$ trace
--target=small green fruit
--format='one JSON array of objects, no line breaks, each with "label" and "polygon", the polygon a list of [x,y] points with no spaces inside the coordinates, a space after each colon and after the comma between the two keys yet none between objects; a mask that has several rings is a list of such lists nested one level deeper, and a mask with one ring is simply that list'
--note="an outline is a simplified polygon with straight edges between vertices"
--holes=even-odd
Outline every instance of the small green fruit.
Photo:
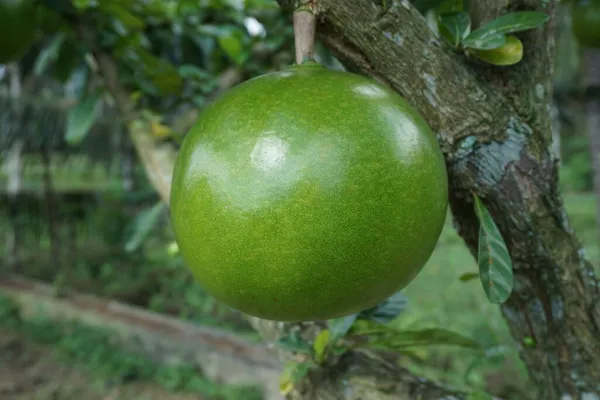
[{"label": "small green fruit", "polygon": [[171,196],[171,213],[175,235],[183,258],[200,284],[213,296],[232,307],[254,316],[279,321],[324,320],[357,312],[380,303],[413,280],[431,255],[445,221],[448,190],[445,162],[435,136],[421,116],[396,92],[367,78],[349,73],[329,70],[317,64],[308,63],[258,77],[238,85],[206,108],[183,142],[175,166]]},{"label": "small green fruit", "polygon": [[480,60],[493,65],[500,66],[506,66],[513,65],[521,61],[523,56],[523,46],[521,41],[515,36],[510,35],[506,37],[506,43],[502,46],[498,48],[489,50],[469,49],[469,53]]},{"label": "small green fruit", "polygon": [[6,64],[20,59],[30,49],[34,42],[36,34],[37,22],[37,14],[32,0],[0,0],[0,64]]},{"label": "small green fruit", "polygon": [[573,32],[577,40],[584,46],[592,48],[600,48],[600,0],[581,0],[575,4],[572,15],[572,26]]}]

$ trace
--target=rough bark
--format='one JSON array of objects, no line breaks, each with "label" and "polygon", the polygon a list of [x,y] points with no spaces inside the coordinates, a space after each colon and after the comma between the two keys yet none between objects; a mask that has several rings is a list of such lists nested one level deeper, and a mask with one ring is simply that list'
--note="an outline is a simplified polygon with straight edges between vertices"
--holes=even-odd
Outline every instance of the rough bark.
[{"label": "rough bark", "polygon": [[[589,96],[586,101],[587,121],[587,128],[593,167],[593,175],[594,187],[596,194],[596,214],[598,227],[600,233],[600,96]],[[585,83],[588,88],[600,89],[600,50],[594,49],[588,49],[585,53],[584,61],[585,77]]]},{"label": "rough bark", "polygon": [[[406,0],[384,3],[368,0],[320,0],[311,2],[319,12],[318,32],[323,41],[350,70],[371,76],[398,91],[418,109],[436,133],[447,162],[451,186],[450,202],[457,229],[472,252],[476,253],[479,224],[473,210],[472,192],[481,197],[491,212],[507,243],[515,270],[515,288],[510,298],[501,308],[515,340],[543,399],[597,399],[600,394],[600,302],[600,290],[592,268],[568,221],[557,185],[557,162],[551,151],[551,61],[554,51],[553,22],[531,33],[520,35],[525,45],[525,56],[522,64],[505,69],[483,67],[450,50],[430,31],[421,15]],[[380,359],[374,364],[357,353],[348,353],[347,360],[329,369],[319,377],[312,376],[306,385],[317,387],[318,391],[299,391],[291,397],[328,399],[349,398],[404,398],[418,380],[390,363],[384,371]],[[424,381],[416,394],[409,394],[410,398],[463,398]],[[271,340],[290,329],[290,325],[254,320],[255,325]],[[554,15],[554,2],[528,0],[511,2],[511,9],[540,9]],[[278,0],[283,7],[292,8],[295,0]],[[342,382],[354,382],[349,390]],[[160,192],[166,190],[164,186],[157,185]]]}]

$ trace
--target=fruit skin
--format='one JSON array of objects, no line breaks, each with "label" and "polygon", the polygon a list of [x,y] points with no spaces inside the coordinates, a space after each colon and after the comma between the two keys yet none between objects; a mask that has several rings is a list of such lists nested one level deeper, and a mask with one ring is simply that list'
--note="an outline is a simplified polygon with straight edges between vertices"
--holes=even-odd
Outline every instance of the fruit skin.
[{"label": "fruit skin", "polygon": [[32,0],[0,0],[0,64],[5,64],[20,59],[31,47],[35,39],[36,33],[36,12]]},{"label": "fruit skin", "polygon": [[600,0],[582,0],[574,5],[572,16],[572,26],[573,32],[577,40],[584,46],[594,48],[600,48]]},{"label": "fruit skin", "polygon": [[448,185],[445,163],[435,137],[420,115],[399,95],[386,87],[360,75],[328,70],[318,64],[303,64],[246,81],[230,90],[205,109],[184,140],[176,161],[171,194],[171,213],[175,235],[183,258],[199,283],[217,299],[245,313],[266,319],[284,321],[323,320],[350,314],[378,304],[406,285],[417,275],[432,253],[444,223],[447,209]]},{"label": "fruit skin", "polygon": [[521,41],[515,36],[509,35],[506,39],[506,43],[499,48],[487,50],[482,50],[474,49],[470,50],[471,55],[475,56],[480,60],[493,65],[500,66],[508,66],[513,65],[521,61],[523,56],[523,46]]}]

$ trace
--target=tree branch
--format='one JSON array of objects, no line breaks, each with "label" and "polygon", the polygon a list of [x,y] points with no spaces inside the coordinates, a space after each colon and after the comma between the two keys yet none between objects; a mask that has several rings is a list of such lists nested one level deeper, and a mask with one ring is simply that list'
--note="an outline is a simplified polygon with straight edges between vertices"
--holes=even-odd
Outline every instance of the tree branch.
[{"label": "tree branch", "polygon": [[487,127],[498,120],[498,115],[507,110],[507,104],[503,104],[503,98],[488,87],[482,85],[474,70],[463,57],[454,53],[434,35],[422,16],[407,2],[395,2],[385,12],[371,0],[320,0],[319,5],[324,10],[320,16],[321,23],[318,28],[319,37],[350,70],[371,76],[391,87],[401,94],[425,116],[433,130],[438,134],[443,149],[447,154],[454,153],[454,144],[471,135],[486,137],[489,133]]}]

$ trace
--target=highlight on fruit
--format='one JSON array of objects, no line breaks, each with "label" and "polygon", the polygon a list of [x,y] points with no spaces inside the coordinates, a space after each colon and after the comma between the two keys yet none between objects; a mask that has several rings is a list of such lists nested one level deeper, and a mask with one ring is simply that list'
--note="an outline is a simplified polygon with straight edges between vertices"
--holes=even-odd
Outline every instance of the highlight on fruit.
[{"label": "highlight on fruit", "polygon": [[396,92],[368,78],[351,73],[329,70],[313,61],[248,80],[228,91],[206,108],[187,135],[178,154],[171,193],[171,212],[175,236],[182,256],[198,282],[214,297],[233,308],[260,318],[283,321],[323,320],[343,316],[375,306],[411,282],[427,262],[437,242],[446,217],[448,192],[447,172],[442,154],[434,134],[416,110]]}]

